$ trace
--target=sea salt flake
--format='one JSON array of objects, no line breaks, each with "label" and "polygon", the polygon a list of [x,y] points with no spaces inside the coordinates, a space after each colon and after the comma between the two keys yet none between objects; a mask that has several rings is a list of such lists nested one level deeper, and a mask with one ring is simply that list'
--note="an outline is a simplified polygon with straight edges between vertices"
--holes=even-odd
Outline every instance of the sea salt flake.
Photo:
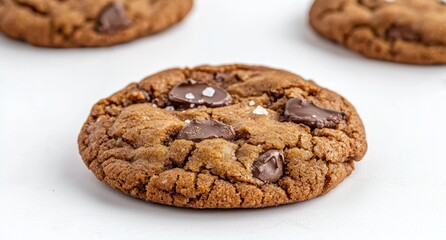
[{"label": "sea salt flake", "polygon": [[249,101],[248,105],[250,106],[254,106],[255,105],[255,101],[251,100],[252,101]]},{"label": "sea salt flake", "polygon": [[261,106],[257,106],[253,111],[254,114],[261,115],[268,115],[268,111],[264,108]]},{"label": "sea salt flake", "polygon": [[192,122],[188,119],[187,118],[184,122],[188,123]]},{"label": "sea salt flake", "polygon": [[195,99],[195,96],[191,93],[186,93],[185,96],[186,99],[191,100]]},{"label": "sea salt flake", "polygon": [[172,106],[166,106],[166,108],[165,109],[169,111],[173,111],[176,109]]},{"label": "sea salt flake", "polygon": [[213,97],[215,93],[216,92],[214,88],[210,87],[206,87],[202,92],[203,95],[207,97]]}]

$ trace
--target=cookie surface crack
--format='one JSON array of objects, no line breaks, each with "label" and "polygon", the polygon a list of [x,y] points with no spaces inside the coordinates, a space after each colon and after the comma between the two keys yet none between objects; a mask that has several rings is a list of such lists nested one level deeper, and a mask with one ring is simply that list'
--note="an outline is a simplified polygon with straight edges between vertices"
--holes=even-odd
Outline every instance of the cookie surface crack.
[{"label": "cookie surface crack", "polygon": [[[47,16],[47,12],[42,11],[40,10],[35,6],[27,2],[22,0],[23,1],[17,0],[13,0],[15,4],[19,7],[26,9],[35,14],[43,16]],[[2,4],[1,1],[0,4]]]}]

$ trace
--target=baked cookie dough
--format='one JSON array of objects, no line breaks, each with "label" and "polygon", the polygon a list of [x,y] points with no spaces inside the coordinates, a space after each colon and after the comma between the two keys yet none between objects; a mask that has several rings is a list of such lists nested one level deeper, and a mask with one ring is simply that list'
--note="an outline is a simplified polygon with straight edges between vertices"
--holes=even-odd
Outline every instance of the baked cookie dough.
[{"label": "baked cookie dough", "polygon": [[371,58],[411,64],[446,64],[446,0],[315,0],[310,12],[310,22],[312,27],[323,36],[347,47],[367,57]]},{"label": "baked cookie dough", "polygon": [[20,39],[35,45],[46,47],[103,47],[126,42],[161,31],[182,20],[192,8],[192,0],[0,0],[0,31],[13,38]]},{"label": "baked cookie dough", "polygon": [[367,149],[364,127],[354,107],[344,98],[336,93],[289,72],[260,66],[236,65],[202,66],[189,69],[170,69],[148,77],[138,83],[132,83],[122,90],[96,103],[82,129],[78,139],[80,154],[87,167],[103,182],[128,195],[154,203],[191,208],[256,208],[274,206],[311,199],[326,193],[335,187],[354,170],[354,162],[362,159]]}]

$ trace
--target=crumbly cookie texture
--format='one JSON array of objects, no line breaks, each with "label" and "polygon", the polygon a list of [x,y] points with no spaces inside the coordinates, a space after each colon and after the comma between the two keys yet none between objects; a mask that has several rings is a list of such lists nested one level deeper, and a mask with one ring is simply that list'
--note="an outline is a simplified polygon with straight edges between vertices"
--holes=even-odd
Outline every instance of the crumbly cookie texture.
[{"label": "crumbly cookie texture", "polygon": [[192,0],[0,0],[0,31],[13,38],[20,39],[35,45],[46,47],[100,47],[113,45],[126,42],[161,31],[178,22],[185,17],[192,7]]},{"label": "crumbly cookie texture", "polygon": [[411,64],[446,64],[446,1],[442,0],[315,0],[310,12],[310,24],[321,35],[347,47],[367,57],[371,58]]},{"label": "crumbly cookie texture", "polygon": [[273,206],[307,200],[326,193],[335,187],[354,170],[354,161],[362,160],[367,148],[364,128],[360,118],[352,105],[341,96],[289,72],[260,66],[236,65],[202,66],[189,69],[170,69],[148,77],[138,83],[129,84],[126,88],[95,104],[79,135],[78,142],[82,159],[99,180],[128,195],[154,203],[191,208],[256,208]]}]

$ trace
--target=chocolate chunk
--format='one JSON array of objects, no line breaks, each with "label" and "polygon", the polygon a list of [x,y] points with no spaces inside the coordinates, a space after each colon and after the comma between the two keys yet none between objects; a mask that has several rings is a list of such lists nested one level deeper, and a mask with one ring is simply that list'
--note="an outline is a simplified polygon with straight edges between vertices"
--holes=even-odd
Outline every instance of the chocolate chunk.
[{"label": "chocolate chunk", "polygon": [[268,151],[259,156],[258,160],[254,162],[252,168],[252,172],[253,176],[265,182],[275,183],[283,176],[284,172],[284,157],[283,153],[277,150],[268,150]]},{"label": "chocolate chunk", "polygon": [[306,125],[313,128],[335,128],[342,120],[346,118],[346,113],[327,109],[321,108],[312,103],[307,100],[298,98],[292,98],[286,103],[285,112],[284,114],[287,120]]},{"label": "chocolate chunk", "polygon": [[205,83],[198,82],[192,79],[188,79],[188,80],[184,82],[179,84],[173,88],[169,94],[169,99],[171,104],[177,109],[187,109],[196,107],[201,106],[214,107],[218,107],[227,105],[231,102],[232,98],[228,92],[221,88],[215,86],[211,86]]},{"label": "chocolate chunk", "polygon": [[391,26],[386,32],[386,37],[391,40],[394,41],[400,39],[402,39],[408,41],[420,41],[421,38],[419,33],[415,32],[411,27],[405,26]]},{"label": "chocolate chunk", "polygon": [[96,31],[103,33],[107,33],[123,29],[130,26],[131,22],[128,17],[125,11],[124,7],[122,3],[111,3],[104,8],[99,15],[96,24]]},{"label": "chocolate chunk", "polygon": [[177,136],[177,139],[181,139],[190,140],[198,142],[206,139],[210,139],[221,138],[229,141],[233,140],[235,136],[235,132],[233,128],[229,125],[224,124],[224,123],[213,120],[205,120],[193,119],[181,130]]}]

